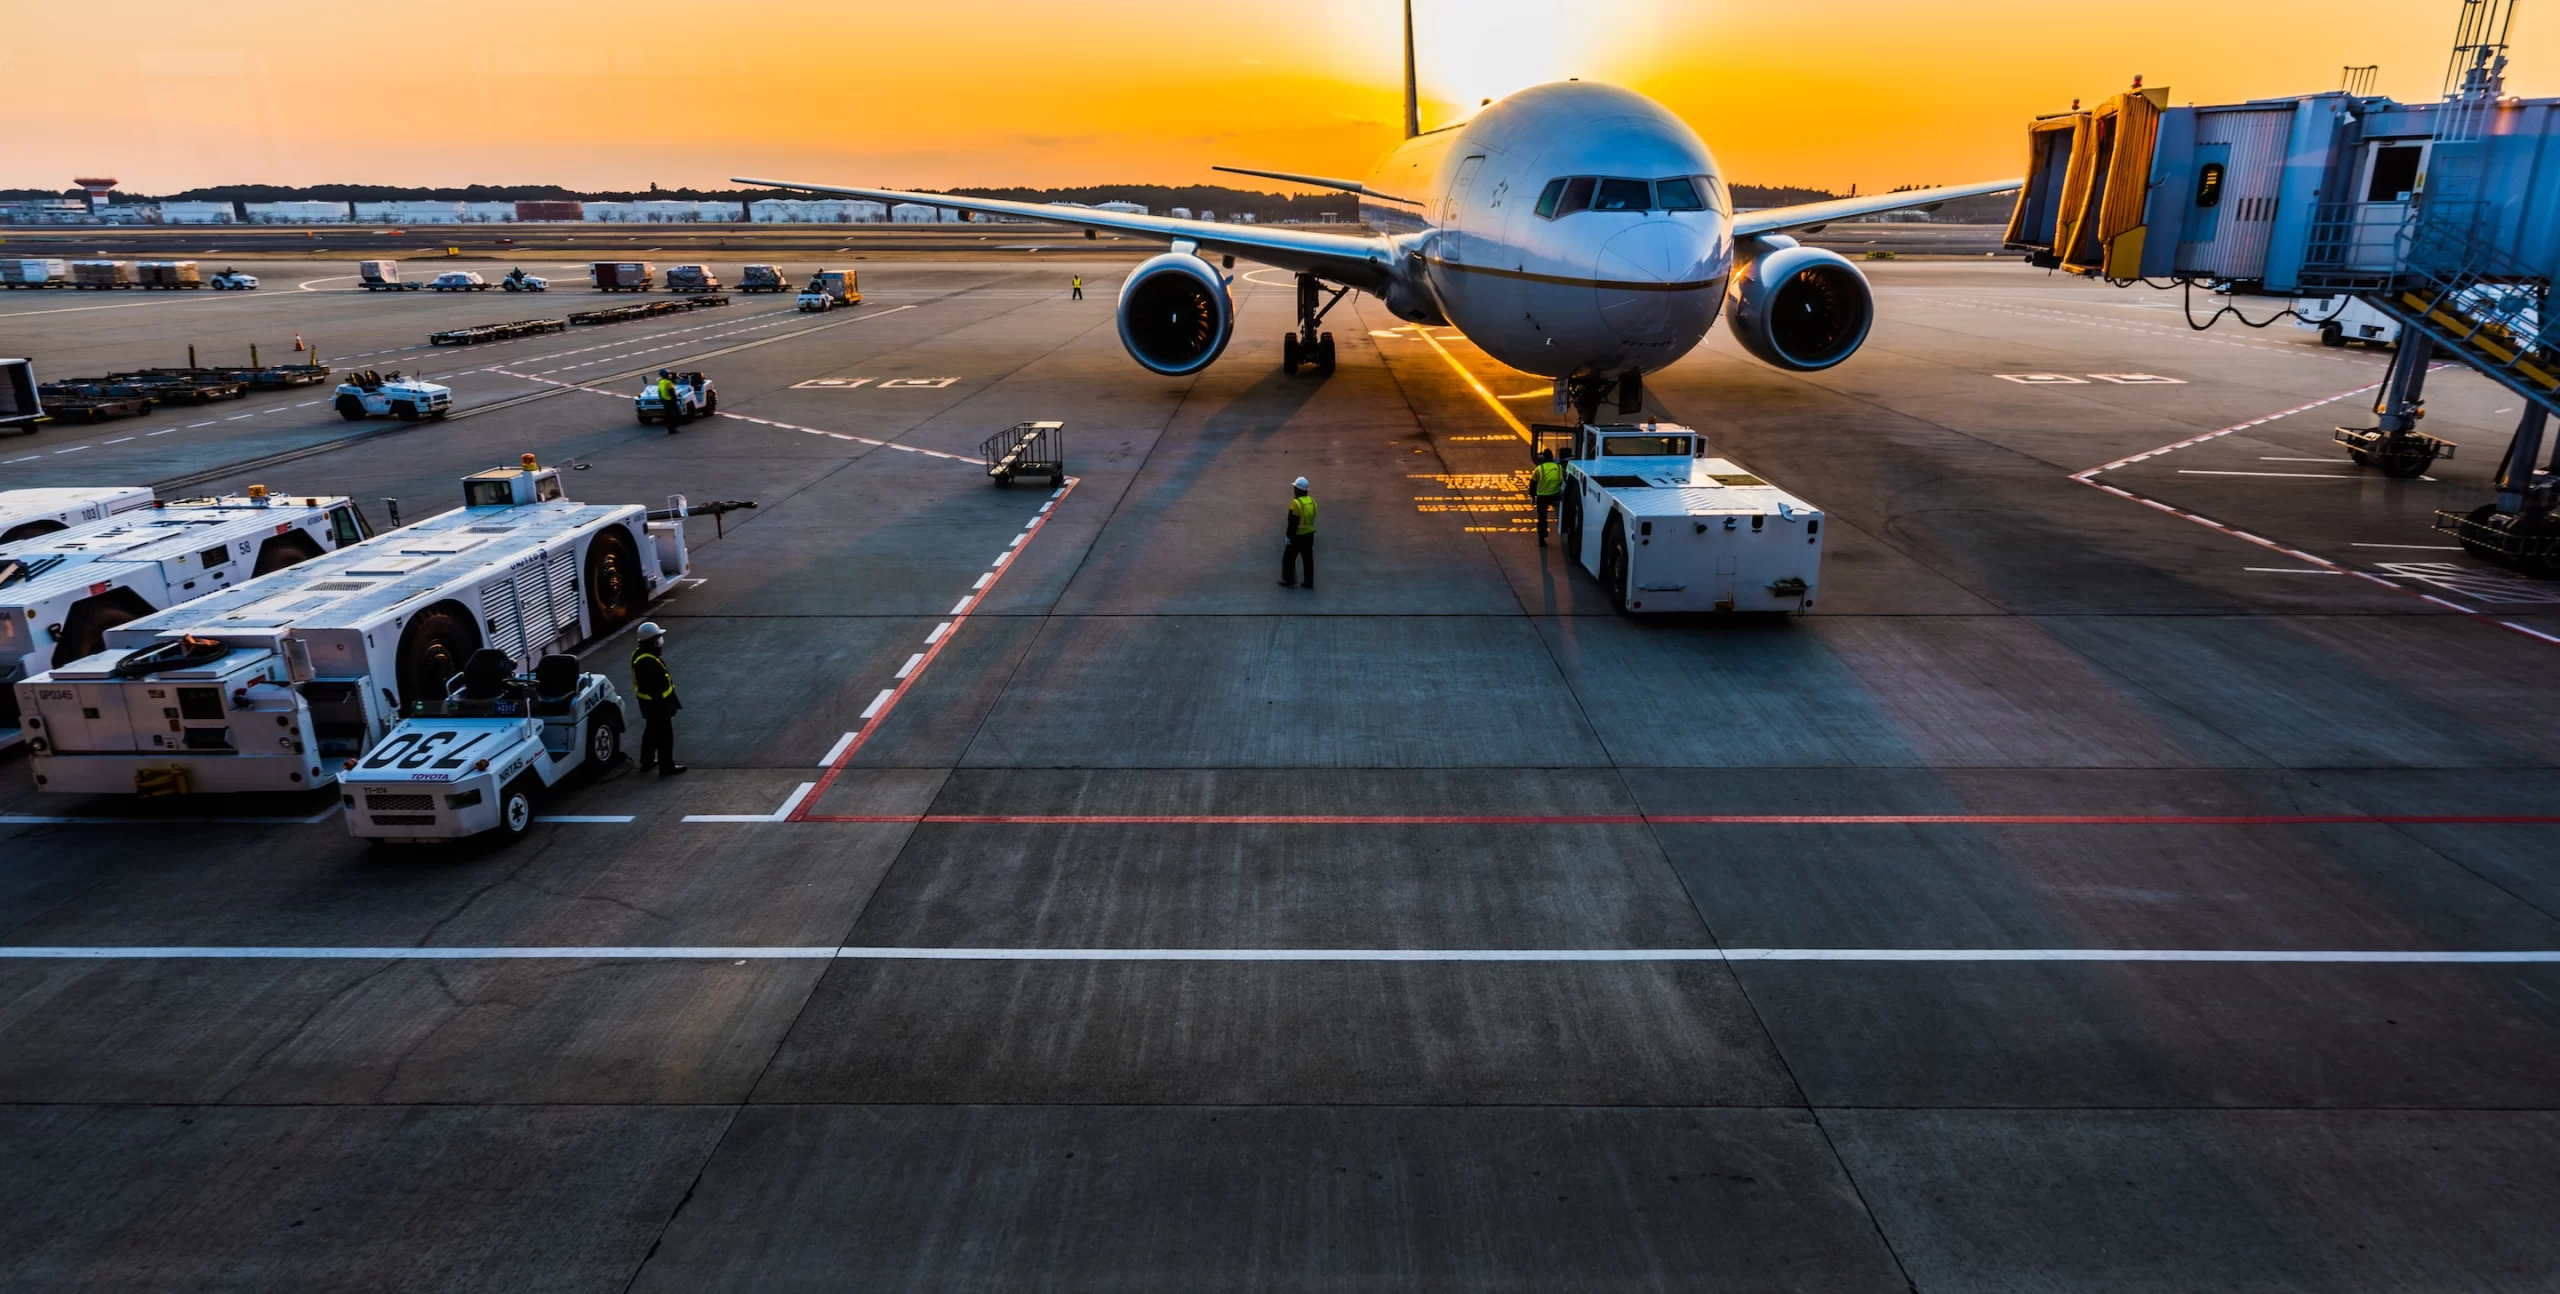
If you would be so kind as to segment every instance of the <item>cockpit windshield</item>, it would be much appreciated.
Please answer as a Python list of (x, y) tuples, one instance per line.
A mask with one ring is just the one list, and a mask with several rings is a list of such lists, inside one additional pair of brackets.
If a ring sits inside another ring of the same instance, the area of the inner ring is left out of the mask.
[(1541, 218), (1556, 219), (1582, 211), (1621, 212), (1688, 212), (1712, 210), (1718, 214), (1730, 216), (1730, 199), (1720, 179), (1714, 176), (1685, 176), (1654, 180), (1602, 177), (1564, 177), (1549, 181), (1540, 194), (1534, 210)]

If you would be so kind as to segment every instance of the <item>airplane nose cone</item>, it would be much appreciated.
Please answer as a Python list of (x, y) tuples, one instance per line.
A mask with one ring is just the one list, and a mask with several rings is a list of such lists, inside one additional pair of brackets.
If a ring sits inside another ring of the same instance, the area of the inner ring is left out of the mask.
[(1653, 219), (1628, 227), (1603, 244), (1595, 266), (1601, 315), (1618, 334), (1629, 341), (1663, 341), (1687, 334), (1702, 336), (1724, 284), (1717, 268), (1718, 230), (1704, 223), (1673, 219)]

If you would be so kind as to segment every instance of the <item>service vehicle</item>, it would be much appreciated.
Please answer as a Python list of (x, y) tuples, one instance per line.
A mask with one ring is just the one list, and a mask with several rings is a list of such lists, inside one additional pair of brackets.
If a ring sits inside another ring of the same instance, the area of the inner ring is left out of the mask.
[(153, 505), (153, 491), (147, 486), (116, 487), (43, 487), (0, 490), (0, 545), (8, 545)]
[(2294, 299), (2292, 306), (2297, 326), (2317, 333), (2323, 347), (2342, 347), (2352, 341), (2379, 348), (2397, 345), (2400, 329), (2398, 321), (2351, 295)]
[(415, 281), (403, 281), (400, 276), (399, 263), (392, 260), (365, 260), (358, 263), (360, 285), (367, 291), (418, 291), (422, 285)]
[(651, 290), (655, 281), (655, 267), (652, 263), (599, 261), (591, 263), (589, 278), (595, 290), (610, 292)]
[(529, 675), (518, 676), (514, 660), (497, 648), (475, 651), (442, 699), (412, 701), (384, 741), (344, 766), (338, 777), (348, 828), (356, 838), (393, 841), (465, 838), (494, 830), (514, 839), (533, 825), (537, 797), (577, 775), (606, 768), (620, 760), (625, 721), (619, 696), (606, 676), (584, 671), (577, 656), (559, 652), (542, 657)]
[(635, 399), (635, 414), (639, 424), (665, 423), (673, 435), (684, 423), (716, 414), (718, 397), (713, 384), (704, 373), (696, 371), (672, 374), (676, 396), (672, 411), (661, 397), (657, 377), (647, 381)]
[(1599, 581), (1614, 607), (1623, 612), (1796, 612), (1813, 608), (1820, 567), (1822, 513), (1730, 460), (1709, 457), (1705, 434), (1671, 423), (1538, 428), (1542, 436), (1562, 432), (1565, 480), (1560, 509), (1566, 555)]
[(715, 292), (723, 286), (709, 266), (696, 264), (670, 266), (666, 274), (666, 285), (669, 292), (684, 293)]
[(0, 430), (34, 434), (47, 416), (40, 385), (35, 378), (31, 361), (24, 358), (0, 358)]
[(450, 414), (451, 389), (443, 385), (405, 376), (396, 370), (386, 374), (373, 370), (358, 370), (336, 388), (334, 406), (341, 416), (349, 421), (373, 417), (395, 417), (405, 421), (441, 420)]
[(528, 454), (524, 464), (463, 477), (461, 507), (107, 630), (104, 651), (36, 674), (16, 686), (38, 789), (56, 793), (132, 794), (291, 791), (326, 785), (397, 726), (408, 703), (441, 698), (473, 652), (492, 646), (519, 660), (536, 660), (614, 631), (672, 588), (687, 569), (682, 502), (656, 515), (639, 505), (589, 505), (565, 499), (558, 469), (539, 467)]
[(261, 281), (257, 276), (245, 273), (227, 267), (207, 280), (208, 285), (215, 290), (257, 290)]
[(199, 289), (204, 285), (198, 265), (195, 261), (151, 260), (135, 262), (134, 267), (135, 282), (144, 289), (187, 290)]
[(796, 308), (802, 312), (826, 312), (836, 305), (834, 296), (813, 285), (802, 290), (795, 299)]
[(68, 260), (43, 258), (0, 259), (0, 287), (11, 289), (31, 288), (36, 289), (70, 287), (71, 275)]
[(546, 292), (549, 285), (548, 278), (527, 274), (518, 266), (500, 280), (499, 285), (503, 290), (510, 292)]
[(779, 266), (768, 264), (747, 264), (742, 267), (737, 290), (747, 293), (774, 293), (788, 290), (788, 282)]
[(805, 298), (812, 293), (821, 293), (828, 297), (831, 305), (858, 305), (862, 299), (858, 286), (858, 271), (821, 269), (815, 272), (802, 292), (805, 310)]
[(448, 271), (439, 274), (428, 285), (430, 289), (441, 292), (454, 291), (486, 291), (491, 285), (477, 271)]
[[(371, 531), (350, 499), (332, 496), (274, 496), (254, 485), (246, 495), (168, 501), (0, 545), (0, 689), (30, 674), (102, 651), (106, 630), (359, 541)], [(16, 739), (15, 691), (0, 691), (0, 747)]]

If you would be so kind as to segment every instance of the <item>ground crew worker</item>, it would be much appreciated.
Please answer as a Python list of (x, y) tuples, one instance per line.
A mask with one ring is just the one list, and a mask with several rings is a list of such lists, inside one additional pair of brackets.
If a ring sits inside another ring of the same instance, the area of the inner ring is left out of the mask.
[(1551, 450), (1540, 449), (1531, 477), (1531, 490), (1536, 512), (1536, 523), (1539, 546), (1547, 546), (1548, 516), (1560, 499), (1564, 481), (1564, 472)]
[(1317, 505), (1312, 497), (1308, 480), (1301, 476), (1294, 481), (1294, 495), (1288, 506), (1284, 553), (1279, 584), (1285, 587), (1300, 587), (1295, 568), (1301, 558), (1304, 563), (1303, 588), (1313, 590), (1315, 577), (1314, 549)]
[(661, 401), (662, 415), (672, 434), (677, 430), (682, 419), (682, 411), (677, 401), (676, 387), (671, 370), (662, 368), (658, 377), (657, 392)]
[(1079, 301), (1083, 299), (1082, 282), (1080, 274), (1071, 275), (1071, 300)]
[(633, 686), (644, 722), (639, 758), (640, 770), (655, 768), (663, 775), (682, 774), (688, 768), (675, 762), (672, 749), (674, 714), (682, 708), (669, 671), (663, 659), (664, 633), (655, 622), (644, 622), (637, 630), (639, 640), (631, 658)]

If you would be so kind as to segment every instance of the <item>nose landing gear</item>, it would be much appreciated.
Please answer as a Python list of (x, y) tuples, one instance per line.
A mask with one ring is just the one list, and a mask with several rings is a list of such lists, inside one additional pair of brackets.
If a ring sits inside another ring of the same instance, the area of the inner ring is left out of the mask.
[(1296, 276), (1298, 328), (1296, 332), (1284, 337), (1282, 372), (1294, 375), (1301, 366), (1312, 366), (1319, 376), (1329, 376), (1336, 370), (1335, 342), (1331, 333), (1318, 331), (1322, 319), (1349, 291), (1348, 287), (1333, 288), (1330, 298), (1325, 297), (1325, 288), (1314, 275), (1301, 273)]
[(1614, 398), (1618, 414), (1630, 415), (1642, 412), (1644, 399), (1642, 373), (1636, 369), (1614, 376), (1603, 374), (1577, 375), (1559, 379), (1580, 422), (1584, 424), (1597, 423), (1603, 404)]

